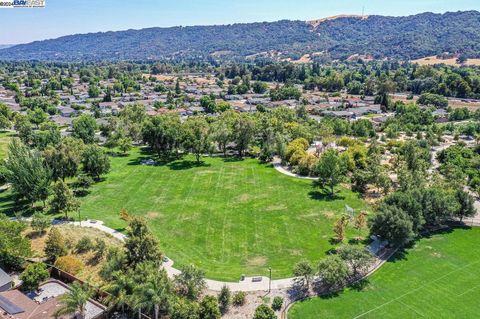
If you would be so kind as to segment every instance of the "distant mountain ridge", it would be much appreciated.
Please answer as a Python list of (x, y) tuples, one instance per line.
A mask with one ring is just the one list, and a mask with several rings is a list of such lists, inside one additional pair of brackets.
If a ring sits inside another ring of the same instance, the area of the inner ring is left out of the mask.
[(227, 25), (156, 28), (71, 35), (54, 39), (23, 44), (0, 50), (0, 60), (44, 60), (67, 61), (94, 60), (153, 60), (176, 59), (232, 59), (241, 60), (251, 56), (268, 57), (274, 59), (297, 59), (306, 54), (336, 59), (344, 59), (356, 54), (381, 58), (415, 59), (447, 52), (463, 54), (469, 57), (480, 57), (480, 13), (476, 11), (464, 11), (441, 14), (425, 13), (406, 17), (368, 16), (340, 16), (316, 20), (308, 22), (283, 20), (275, 22), (249, 23)]

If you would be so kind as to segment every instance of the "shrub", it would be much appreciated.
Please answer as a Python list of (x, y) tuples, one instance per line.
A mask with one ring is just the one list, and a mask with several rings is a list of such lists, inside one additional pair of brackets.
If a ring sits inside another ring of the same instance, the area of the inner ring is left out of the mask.
[(83, 268), (84, 265), (83, 265), (82, 261), (77, 258), (73, 256), (64, 256), (62, 257), (58, 257), (54, 265), (58, 268), (70, 274), (75, 275), (80, 272)]
[(90, 251), (94, 249), (94, 246), (92, 242), (89, 237), (84, 236), (78, 241), (75, 247), (75, 251), (78, 253), (84, 253)]
[(298, 173), (301, 175), (307, 176), (311, 174), (318, 161), (318, 158), (311, 154), (306, 154), (299, 160), (298, 165)]
[(215, 297), (211, 296), (207, 296), (201, 301), (200, 306), (199, 314), (200, 319), (220, 319), (221, 315), (217, 299)]
[(105, 252), (107, 247), (105, 242), (103, 239), (97, 238), (96, 241), (95, 248), (94, 246), (95, 252), (94, 259), (98, 261), (102, 259), (103, 259)]
[(282, 297), (278, 296), (274, 297), (271, 308), (276, 311), (280, 310), (282, 308), (283, 302), (284, 301)]
[(38, 289), (39, 284), (49, 278), (49, 273), (45, 264), (41, 263), (35, 263), (27, 266), (20, 276), (20, 280), (23, 282), (22, 287), (26, 290), (30, 291)]
[(298, 151), (305, 151), (308, 149), (309, 145), (308, 141), (303, 138), (299, 138), (294, 140), (287, 145), (287, 148), (285, 156), (286, 160), (289, 161), (293, 154), (297, 152)]
[(225, 285), (224, 285), (221, 290), (218, 296), (218, 300), (220, 307), (220, 309), (222, 313), (226, 313), (227, 312), (230, 305), (231, 299), (231, 293), (229, 288)]
[(246, 298), (246, 293), (242, 291), (241, 291), (234, 294), (233, 299), (232, 301), (235, 306), (241, 306), (245, 304)]
[(254, 316), (254, 319), (276, 319), (277, 317), (272, 309), (268, 306), (264, 304), (262, 304), (256, 308)]
[(44, 250), (45, 254), (49, 260), (53, 261), (57, 259), (58, 257), (63, 256), (67, 254), (67, 247), (65, 241), (63, 237), (57, 228), (53, 227), (50, 231), (48, 236)]
[(48, 216), (41, 212), (37, 212), (33, 214), (31, 222), (31, 226), (34, 230), (43, 234), (48, 227), (49, 227), (51, 223), (51, 219)]

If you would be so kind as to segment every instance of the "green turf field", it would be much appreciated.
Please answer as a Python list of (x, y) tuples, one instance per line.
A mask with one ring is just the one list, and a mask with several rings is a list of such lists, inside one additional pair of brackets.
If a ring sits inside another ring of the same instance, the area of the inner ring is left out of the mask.
[(288, 319), (345, 318), (478, 318), (480, 311), (480, 250), (478, 246), (480, 239), (480, 228), (472, 229), (458, 229), (450, 233), (434, 235), (430, 238), (425, 238), (419, 241), (414, 248), (408, 250), (404, 256), (400, 256), (385, 265), (370, 277), (368, 285), (360, 291), (349, 289), (335, 297), (327, 298), (316, 298), (295, 304), (288, 313)]
[[(198, 167), (191, 161), (193, 157), (161, 166), (151, 166), (139, 165), (138, 159), (144, 157), (135, 149), (130, 157), (112, 157), (112, 169), (104, 181), (94, 186), (90, 194), (82, 199), (81, 213), (83, 218), (104, 220), (108, 226), (122, 230), (127, 225), (118, 217), (121, 209), (126, 208), (129, 213), (146, 217), (149, 225), (158, 238), (162, 249), (178, 265), (193, 263), (205, 270), (209, 278), (237, 281), (241, 275), (266, 275), (271, 265), (274, 278), (291, 276), (291, 269), (296, 262), (304, 258), (316, 262), (332, 247), (329, 241), (333, 235), (332, 226), (337, 217), (344, 212), (345, 203), (356, 209), (365, 208), (363, 201), (358, 198), (356, 194), (342, 188), (338, 199), (332, 200), (325, 197), (318, 188), (312, 188), (312, 182), (282, 175), (269, 165), (259, 164), (258, 160), (248, 159), (241, 161), (218, 158), (205, 158), (205, 165)], [(350, 230), (351, 237), (357, 234)]]
[(13, 136), (15, 136), (15, 133), (11, 132), (0, 132), (0, 160), (5, 159), (7, 156), (8, 150), (8, 146)]

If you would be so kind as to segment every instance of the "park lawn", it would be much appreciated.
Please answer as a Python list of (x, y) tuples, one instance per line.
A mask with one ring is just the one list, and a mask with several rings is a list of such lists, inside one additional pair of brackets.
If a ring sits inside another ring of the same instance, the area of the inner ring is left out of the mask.
[[(191, 156), (165, 165), (153, 166), (139, 165), (140, 159), (151, 158), (135, 148), (128, 157), (112, 157), (112, 169), (104, 181), (92, 186), (90, 194), (81, 199), (81, 218), (103, 220), (109, 226), (124, 232), (126, 223), (119, 218), (119, 212), (124, 208), (132, 215), (144, 217), (159, 241), (162, 251), (175, 262), (177, 267), (191, 263), (205, 270), (207, 278), (236, 281), (242, 275), (266, 275), (270, 266), (274, 278), (290, 277), (293, 265), (304, 258), (316, 263), (333, 247), (329, 240), (333, 237), (332, 225), (343, 212), (346, 204), (358, 210), (366, 208), (366, 204), (355, 193), (339, 187), (338, 199), (330, 200), (317, 188), (312, 187), (311, 181), (288, 177), (276, 171), (271, 165), (261, 164), (255, 159), (235, 160), (218, 158), (204, 158), (204, 165), (196, 166)], [(349, 229), (348, 234), (351, 239), (358, 234), (355, 230)]]
[(8, 146), (11, 140), (16, 134), (13, 132), (0, 131), (0, 160), (2, 160), (6, 158), (8, 154)]
[(370, 277), (368, 285), (361, 290), (348, 289), (334, 297), (310, 299), (293, 305), (288, 315), (288, 319), (331, 318), (477, 318), (480, 311), (480, 305), (478, 301), (480, 297), (480, 251), (477, 246), (480, 239), (480, 228), (457, 229), (449, 233), (439, 234), (426, 238), (421, 239), (413, 248), (407, 249), (403, 256), (400, 253)]

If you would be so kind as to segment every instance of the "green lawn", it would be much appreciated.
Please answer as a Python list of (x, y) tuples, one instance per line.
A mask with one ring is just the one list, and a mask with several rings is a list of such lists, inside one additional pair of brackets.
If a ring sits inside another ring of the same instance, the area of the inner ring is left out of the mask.
[(7, 156), (8, 150), (8, 146), (13, 136), (14, 138), (15, 134), (16, 133), (10, 132), (8, 132), (0, 131), (0, 160), (5, 159)]
[(267, 268), (271, 265), (274, 278), (291, 276), (291, 269), (296, 262), (304, 258), (316, 262), (333, 246), (328, 242), (333, 235), (332, 226), (338, 215), (343, 214), (345, 203), (356, 209), (365, 208), (365, 204), (352, 191), (341, 189), (337, 200), (329, 200), (316, 188), (312, 188), (312, 182), (289, 177), (279, 173), (269, 165), (264, 165), (253, 159), (240, 161), (217, 158), (204, 158), (205, 164), (199, 167), (190, 162), (194, 157), (160, 166), (139, 165), (138, 160), (143, 156), (135, 149), (130, 157), (112, 157), (112, 169), (104, 181), (94, 186), (90, 194), (82, 199), (81, 213), (83, 218), (104, 220), (108, 226), (122, 230), (127, 225), (118, 217), (121, 209), (126, 208), (129, 213), (145, 217), (149, 225), (160, 241), (162, 251), (179, 265), (193, 263), (205, 270), (209, 278), (236, 281), (241, 274), (252, 275), (268, 274)]
[(480, 252), (478, 245), (480, 238), (480, 228), (472, 229), (459, 229), (447, 234), (440, 234), (420, 240), (414, 248), (408, 250), (402, 259), (399, 255), (395, 261), (388, 262), (377, 272), (370, 277), (368, 285), (360, 291), (349, 288), (338, 296), (330, 298), (316, 298), (295, 304), (291, 309), (288, 315), (289, 319), (330, 318), (478, 318), (480, 311)]

